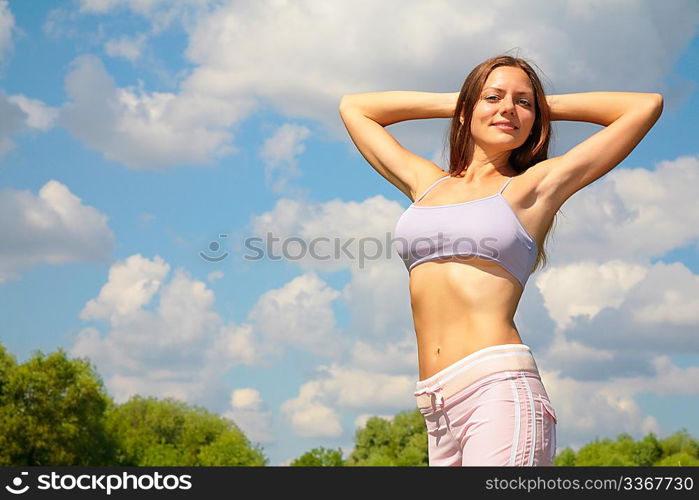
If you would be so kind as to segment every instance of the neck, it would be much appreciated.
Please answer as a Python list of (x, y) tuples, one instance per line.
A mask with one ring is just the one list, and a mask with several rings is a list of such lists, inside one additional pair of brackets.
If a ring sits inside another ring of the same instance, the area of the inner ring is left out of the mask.
[(493, 178), (511, 177), (518, 174), (510, 165), (509, 159), (511, 151), (503, 151), (489, 155), (479, 147), (476, 146), (472, 160), (466, 169), (461, 172), (460, 176), (464, 178), (467, 182), (477, 182), (488, 181)]

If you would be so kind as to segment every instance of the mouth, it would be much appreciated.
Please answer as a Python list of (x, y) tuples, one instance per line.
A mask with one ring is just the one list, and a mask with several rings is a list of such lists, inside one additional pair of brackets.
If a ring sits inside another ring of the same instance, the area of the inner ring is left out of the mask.
[(517, 126), (501, 123), (500, 124), (496, 124), (490, 125), (503, 130), (517, 130)]

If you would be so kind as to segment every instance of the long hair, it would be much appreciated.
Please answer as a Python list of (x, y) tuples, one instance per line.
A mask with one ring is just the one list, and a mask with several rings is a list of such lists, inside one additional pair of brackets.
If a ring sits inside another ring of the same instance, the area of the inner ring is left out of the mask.
[[(517, 67), (523, 70), (528, 76), (534, 91), (535, 120), (530, 134), (524, 143), (510, 153), (509, 161), (513, 168), (520, 174), (532, 166), (547, 159), (551, 130), (550, 112), (543, 86), (538, 76), (526, 60), (521, 58), (505, 55), (500, 55), (483, 61), (471, 71), (463, 83), (456, 105), (449, 131), (449, 174), (454, 177), (467, 169), (472, 160), (475, 146), (470, 127), (473, 111), (480, 97), (481, 92), (489, 75), (495, 68), (503, 66)], [(532, 272), (546, 265), (547, 259), (544, 247), (539, 249)], [(544, 240), (545, 245), (553, 224), (547, 228)], [(556, 218), (554, 213), (553, 223)]]

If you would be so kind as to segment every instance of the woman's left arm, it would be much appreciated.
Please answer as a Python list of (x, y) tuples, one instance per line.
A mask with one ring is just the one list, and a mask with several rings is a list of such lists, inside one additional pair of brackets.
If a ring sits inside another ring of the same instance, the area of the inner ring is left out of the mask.
[(639, 143), (659, 118), (663, 109), (662, 94), (625, 92), (589, 92), (546, 96), (551, 112), (551, 120), (581, 121), (595, 123), (605, 127), (561, 156), (552, 158), (537, 165), (541, 173), (539, 188), (543, 195), (550, 197), (552, 202), (559, 206), (577, 191), (597, 180), (624, 160)]

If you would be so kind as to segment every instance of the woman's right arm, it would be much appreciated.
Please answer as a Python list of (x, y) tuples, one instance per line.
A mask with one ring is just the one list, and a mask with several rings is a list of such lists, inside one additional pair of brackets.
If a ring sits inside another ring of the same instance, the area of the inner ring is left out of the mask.
[(398, 122), (413, 119), (444, 118), (453, 118), (458, 93), (437, 93), (410, 91), (388, 91), (357, 94), (348, 94), (342, 97), (339, 108), (340, 115), (354, 143), (362, 155), (372, 167), (413, 201), (417, 191), (426, 181), (433, 182), (439, 176), (443, 176), (445, 172), (434, 163), (409, 151), (400, 145), (384, 127)]

